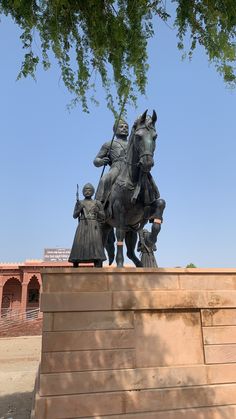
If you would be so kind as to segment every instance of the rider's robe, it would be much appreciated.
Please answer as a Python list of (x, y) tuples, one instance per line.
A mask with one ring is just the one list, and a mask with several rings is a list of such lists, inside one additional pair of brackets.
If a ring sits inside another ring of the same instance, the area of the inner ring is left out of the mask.
[(104, 203), (106, 201), (109, 194), (112, 186), (119, 174), (123, 163), (125, 159), (128, 141), (117, 140), (117, 139), (113, 141), (111, 149), (110, 148), (111, 142), (106, 142), (101, 148), (95, 159), (100, 158), (109, 157), (110, 161), (110, 168), (109, 172), (102, 176), (99, 182), (95, 197), (98, 200)]

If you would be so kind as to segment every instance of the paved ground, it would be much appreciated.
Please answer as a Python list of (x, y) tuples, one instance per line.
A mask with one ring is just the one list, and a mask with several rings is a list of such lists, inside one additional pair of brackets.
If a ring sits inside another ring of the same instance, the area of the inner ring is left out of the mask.
[(24, 337), (17, 337), (1, 338), (0, 341), (0, 419), (29, 419), (30, 415), (32, 399), (32, 394), (34, 387), (35, 377), (39, 363), (41, 348), (41, 336), (28, 336)]

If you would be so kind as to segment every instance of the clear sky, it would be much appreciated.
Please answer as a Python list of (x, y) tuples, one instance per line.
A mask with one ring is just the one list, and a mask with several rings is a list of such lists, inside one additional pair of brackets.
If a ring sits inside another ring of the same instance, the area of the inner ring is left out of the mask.
[[(128, 108), (128, 120), (131, 126), (135, 118), (148, 107), (151, 113), (154, 107), (158, 114), (158, 141), (155, 156), (155, 166), (152, 172), (162, 196), (167, 202), (162, 229), (158, 239), (157, 261), (160, 267), (185, 266), (192, 261), (199, 267), (235, 267), (236, 248), (235, 244), (236, 230), (235, 212), (236, 202), (235, 186), (236, 182), (236, 90), (232, 91), (226, 88), (222, 79), (208, 63), (203, 50), (198, 49), (190, 64), (188, 60), (182, 61), (176, 46), (177, 42), (175, 31), (159, 21), (156, 36), (149, 44), (149, 57), (150, 69), (148, 77), (147, 97), (138, 98), (138, 109)], [(1, 136), (0, 185), (1, 200), (0, 211), (0, 262), (14, 262), (42, 258), (44, 247), (71, 247), (77, 222), (72, 218), (77, 182), (82, 187), (88, 180), (96, 186), (101, 172), (92, 162), (102, 143), (110, 139), (112, 135), (113, 115), (106, 109), (103, 91), (98, 88), (99, 107), (90, 106), (90, 115), (83, 114), (79, 106), (70, 113), (65, 109), (71, 98), (63, 86), (56, 64), (48, 71), (38, 70), (36, 84), (31, 78), (15, 82), (20, 66), (23, 53), (18, 39), (19, 31), (10, 20), (3, 18), (0, 24), (0, 51), (1, 55), (0, 78), (0, 95)]]

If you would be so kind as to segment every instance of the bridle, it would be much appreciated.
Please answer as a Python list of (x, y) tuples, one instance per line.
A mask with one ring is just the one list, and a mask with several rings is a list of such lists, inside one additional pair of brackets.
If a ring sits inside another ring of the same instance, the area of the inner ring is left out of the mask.
[[(133, 146), (134, 150), (138, 153), (139, 151), (135, 143), (134, 139), (138, 131), (144, 128), (146, 128), (149, 132), (151, 129), (155, 129), (153, 127), (149, 127), (146, 123), (144, 125), (140, 126), (137, 128), (136, 129), (132, 135), (133, 139)], [(132, 163), (127, 160), (125, 160), (125, 163), (132, 166), (140, 166), (140, 161), (143, 157), (148, 156), (153, 157), (154, 152), (148, 151), (146, 151), (146, 152), (140, 155), (139, 158), (139, 162), (135, 163)]]

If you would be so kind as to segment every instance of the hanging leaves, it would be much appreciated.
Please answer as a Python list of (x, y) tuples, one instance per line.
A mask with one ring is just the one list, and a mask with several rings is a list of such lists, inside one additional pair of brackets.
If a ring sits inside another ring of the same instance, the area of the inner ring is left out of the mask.
[[(147, 81), (148, 62), (147, 49), (148, 39), (154, 35), (153, 25), (154, 17), (166, 21), (170, 18), (163, 0), (86, 0), (0, 0), (0, 14), (9, 15), (22, 30), (21, 39), (23, 48), (25, 52), (24, 60), (18, 77), (35, 76), (37, 66), (40, 61), (46, 71), (50, 66), (50, 58), (53, 53), (60, 67), (62, 80), (67, 88), (74, 96), (72, 104), (81, 103), (84, 111), (88, 112), (88, 98), (96, 103), (96, 78), (98, 74), (106, 93), (107, 106), (115, 113), (115, 106), (120, 105), (129, 90), (128, 101), (134, 105), (138, 94), (144, 94)], [(175, 25), (178, 33), (178, 48), (183, 50), (185, 37), (190, 37), (191, 41), (189, 53), (190, 59), (198, 43), (204, 47), (210, 61), (215, 63), (217, 69), (223, 76), (227, 83), (235, 83), (235, 76), (234, 65), (236, 52), (235, 47), (236, 13), (235, 0), (172, 0), (176, 5)], [(40, 38), (41, 50), (40, 54), (34, 46), (34, 35)]]

